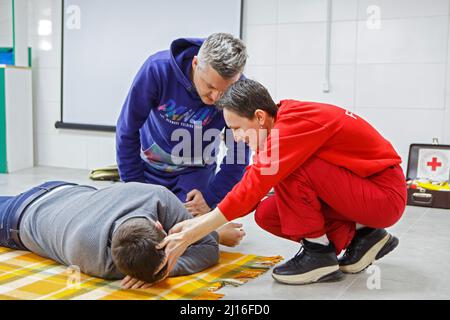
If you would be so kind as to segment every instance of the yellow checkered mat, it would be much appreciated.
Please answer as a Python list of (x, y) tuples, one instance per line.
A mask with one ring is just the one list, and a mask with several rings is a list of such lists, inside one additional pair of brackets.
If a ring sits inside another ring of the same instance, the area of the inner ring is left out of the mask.
[(119, 281), (112, 282), (78, 273), (75, 268), (67, 268), (51, 260), (45, 259), (29, 252), (16, 251), (0, 247), (0, 300), (9, 300), (13, 299), (26, 300), (81, 300), (173, 300), (177, 299), (190, 300), (216, 300), (222, 298), (223, 294), (214, 293), (225, 285), (239, 286), (269, 270), (273, 266), (282, 260), (281, 256), (267, 257), (237, 253), (221, 252), (220, 260), (218, 264), (200, 273), (193, 275), (166, 279), (166, 280), (148, 289), (142, 290), (121, 290)]

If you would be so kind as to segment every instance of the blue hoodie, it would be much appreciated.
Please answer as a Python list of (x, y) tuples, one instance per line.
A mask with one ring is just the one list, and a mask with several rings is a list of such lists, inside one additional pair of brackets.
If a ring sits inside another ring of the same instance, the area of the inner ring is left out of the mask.
[[(138, 73), (133, 83), (118, 120), (116, 137), (118, 166), (121, 178), (124, 182), (145, 182), (144, 171), (158, 171), (158, 175), (165, 175), (169, 177), (194, 171), (200, 167), (215, 166), (216, 149), (205, 150), (210, 145), (217, 147), (220, 142), (220, 134), (216, 134), (213, 139), (202, 139), (203, 134), (210, 129), (222, 130), (227, 127), (222, 112), (214, 106), (205, 105), (197, 93), (189, 76), (193, 57), (197, 55), (204, 39), (178, 39), (172, 43), (170, 50), (159, 52), (149, 57)], [(208, 190), (201, 190), (206, 201), (211, 208), (216, 206), (242, 177), (245, 169), (249, 162), (249, 150), (245, 145), (233, 143), (233, 148), (229, 149), (221, 165), (220, 170), (211, 181)], [(201, 137), (201, 150), (194, 150), (194, 141), (191, 141), (191, 150), (181, 150), (177, 147), (172, 158), (172, 151), (183, 140), (172, 139), (172, 133), (176, 130), (185, 129), (185, 133), (189, 133), (193, 140)], [(237, 156), (245, 147), (245, 163), (236, 162)], [(203, 151), (212, 157), (203, 157)]]

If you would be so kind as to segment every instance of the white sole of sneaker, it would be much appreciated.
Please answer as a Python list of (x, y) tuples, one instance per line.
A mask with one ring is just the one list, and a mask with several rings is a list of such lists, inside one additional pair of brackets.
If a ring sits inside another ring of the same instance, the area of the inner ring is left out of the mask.
[(359, 261), (351, 265), (341, 266), (340, 265), (340, 270), (345, 273), (349, 273), (352, 274), (361, 272), (375, 261), (377, 255), (384, 246), (389, 240), (390, 236), (390, 234), (386, 234), (386, 236), (377, 243), (369, 250), (366, 253)]
[(279, 275), (272, 273), (272, 276), (276, 281), (287, 284), (295, 284), (299, 285), (304, 284), (308, 284), (316, 282), (320, 279), (335, 272), (339, 270), (339, 266), (338, 265), (316, 269), (306, 273), (297, 275)]

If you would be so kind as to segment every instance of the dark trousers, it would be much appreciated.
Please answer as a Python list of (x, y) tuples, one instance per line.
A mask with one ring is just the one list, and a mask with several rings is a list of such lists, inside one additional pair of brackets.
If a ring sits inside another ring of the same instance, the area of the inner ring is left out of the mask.
[(29, 205), (43, 195), (57, 187), (65, 185), (75, 185), (72, 183), (57, 181), (50, 181), (33, 188), (16, 196), (0, 197), (0, 246), (18, 250), (27, 250), (16, 238), (13, 233), (18, 232), (18, 228), (22, 214)]
[(147, 166), (144, 172), (146, 183), (160, 185), (164, 186), (175, 194), (182, 203), (186, 202), (187, 194), (194, 189), (202, 191), (209, 187), (211, 181), (215, 176), (216, 165), (205, 166), (207, 167), (198, 168), (195, 170), (189, 170), (186, 172), (169, 174), (164, 172), (159, 172), (154, 169)]

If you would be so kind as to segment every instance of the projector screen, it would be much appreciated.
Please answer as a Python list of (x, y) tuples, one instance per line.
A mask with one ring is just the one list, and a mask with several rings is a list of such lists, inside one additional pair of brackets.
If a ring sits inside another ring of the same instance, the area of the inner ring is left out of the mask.
[(61, 121), (55, 125), (59, 128), (86, 129), (113, 131), (129, 89), (135, 76), (142, 65), (149, 56), (159, 51), (168, 49), (173, 40), (180, 38), (205, 38), (214, 32), (227, 32), (239, 37), (241, 33), (241, 25), (242, 5), (241, 0), (165, 0), (63, 0), (62, 94)]

